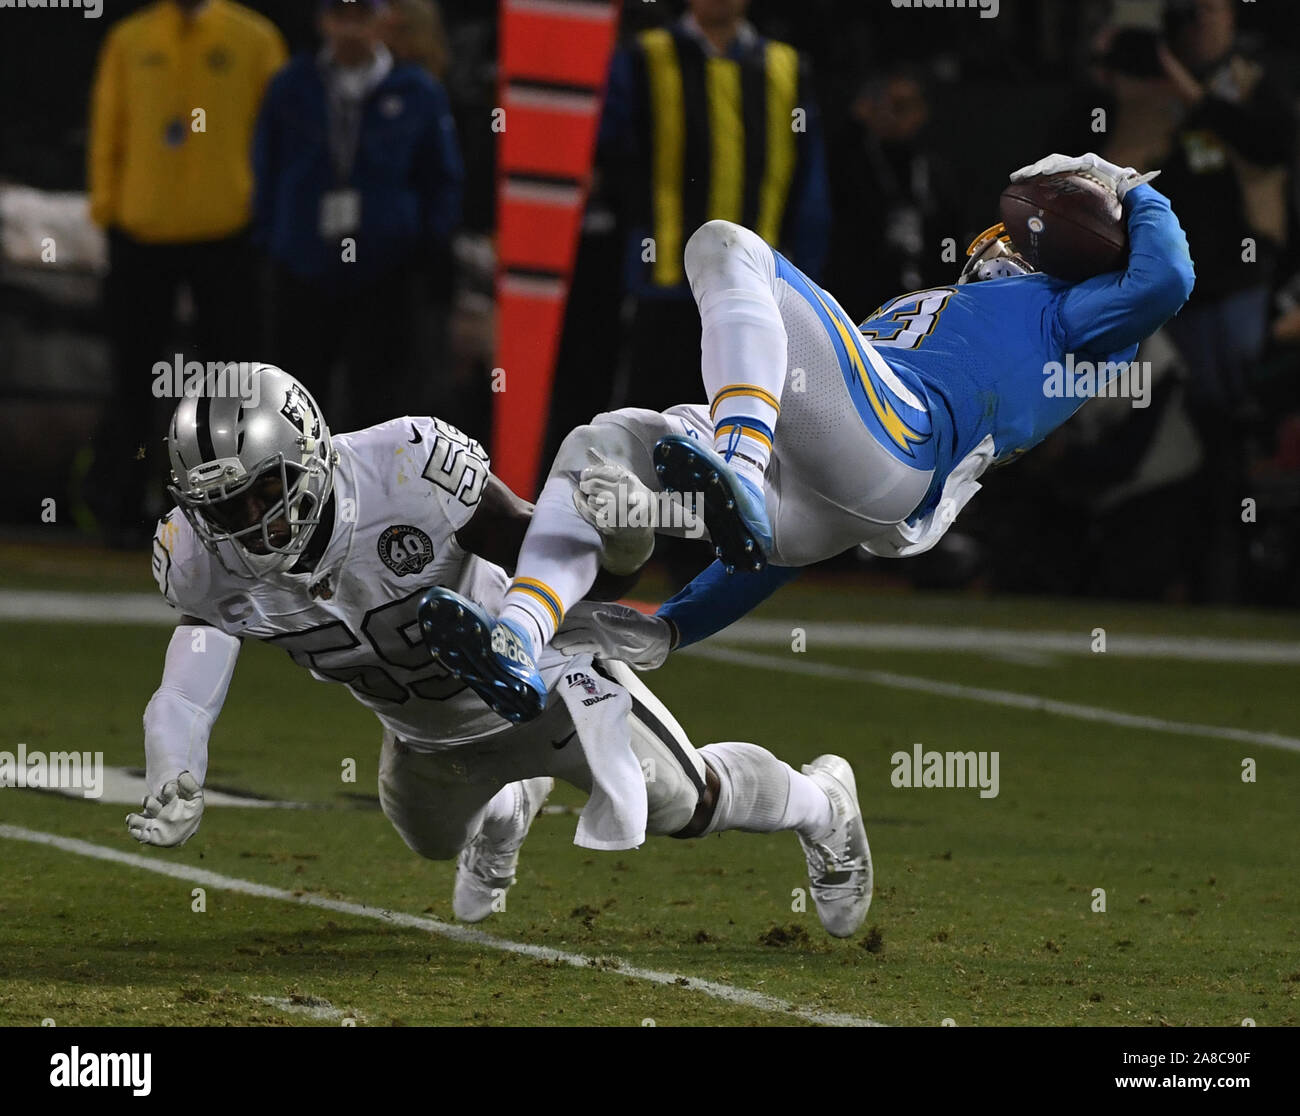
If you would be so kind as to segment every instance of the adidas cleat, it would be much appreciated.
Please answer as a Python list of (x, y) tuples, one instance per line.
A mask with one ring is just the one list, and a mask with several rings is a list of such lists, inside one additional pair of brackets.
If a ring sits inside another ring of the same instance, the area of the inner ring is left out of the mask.
[(664, 490), (670, 492), (699, 493), (703, 500), (705, 524), (713, 541), (715, 554), (725, 565), (728, 573), (741, 569), (757, 572), (765, 567), (772, 548), (772, 533), (766, 509), (764, 494), (746, 478), (738, 474), (711, 448), (688, 436), (674, 434), (663, 437), (656, 443), (653, 453), (656, 473)]
[(493, 620), (481, 606), (448, 589), (439, 587), (430, 590), (421, 597), (417, 612), (422, 637), (428, 650), (458, 679), (466, 684), (498, 715), (515, 723), (533, 720), (546, 706), (547, 690), (537, 670), (525, 637), (509, 624)]
[(502, 909), (505, 892), (514, 884), (520, 849), (532, 823), (553, 787), (553, 778), (537, 777), (514, 784), (516, 801), (511, 835), (499, 841), (491, 841), (481, 832), (459, 854), (453, 894), (453, 910), (457, 919), (470, 923), (480, 922), (497, 910)]
[(842, 938), (850, 937), (860, 928), (870, 907), (873, 887), (873, 866), (852, 769), (842, 757), (822, 754), (801, 770), (828, 794), (833, 808), (833, 830), (824, 840), (813, 842), (799, 836), (808, 866), (811, 892), (820, 921), (831, 935)]

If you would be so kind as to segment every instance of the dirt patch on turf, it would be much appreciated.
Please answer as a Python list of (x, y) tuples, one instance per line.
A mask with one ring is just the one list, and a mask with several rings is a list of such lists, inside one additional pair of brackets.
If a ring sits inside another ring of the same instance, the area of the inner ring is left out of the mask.
[(784, 926), (774, 925), (758, 937), (759, 944), (776, 947), (798, 946), (803, 947), (809, 946), (811, 942), (806, 929), (801, 924), (791, 924)]

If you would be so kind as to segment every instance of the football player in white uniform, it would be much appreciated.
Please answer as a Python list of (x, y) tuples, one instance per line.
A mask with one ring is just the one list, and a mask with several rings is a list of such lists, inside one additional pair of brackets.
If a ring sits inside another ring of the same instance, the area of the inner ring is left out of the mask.
[[(382, 728), (379, 792), (382, 809), (409, 847), (428, 859), (459, 859), (452, 905), (458, 918), (477, 922), (493, 911), (495, 899), (513, 883), (521, 843), (557, 776), (590, 793), (574, 843), (607, 850), (637, 847), (648, 833), (690, 838), (727, 829), (796, 832), (806, 853), (817, 912), (830, 933), (847, 937), (861, 925), (872, 896), (871, 862), (852, 771), (840, 757), (822, 756), (799, 772), (754, 744), (726, 742), (695, 749), (674, 717), (625, 665), (547, 649), (533, 665), (553, 699), (544, 714), (522, 725), (505, 720), (430, 655), (416, 610), (425, 591), (444, 585), (478, 607), (499, 610), (532, 509), (494, 477), (480, 444), (435, 418), (406, 417), (333, 438), (310, 393), (280, 368), (258, 365), (246, 396), (186, 398), (178, 405), (167, 436), (176, 506), (158, 525), (153, 548), (154, 573), (162, 592), (181, 615), (166, 654), (163, 679), (144, 714), (148, 793), (141, 811), (127, 816), (128, 832), (142, 843), (175, 847), (193, 835), (201, 820), (209, 734), (224, 702), (243, 638), (278, 645), (319, 680), (341, 682), (378, 717)], [(615, 531), (607, 551), (619, 557), (608, 590), (646, 557), (645, 540), (634, 531)], [(602, 475), (615, 483), (627, 475), (614, 468)]]

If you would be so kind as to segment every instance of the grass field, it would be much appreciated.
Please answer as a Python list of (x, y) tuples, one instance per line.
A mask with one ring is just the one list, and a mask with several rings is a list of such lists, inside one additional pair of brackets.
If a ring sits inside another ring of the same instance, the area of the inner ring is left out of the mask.
[[(795, 837), (733, 833), (692, 842), (653, 840), (636, 852), (599, 854), (574, 847), (572, 812), (538, 818), (505, 910), (481, 926), (496, 942), (294, 901), (344, 901), (450, 923), (453, 864), (425, 862), (407, 850), (374, 803), (379, 727), (342, 687), (318, 684), (276, 650), (247, 645), (211, 746), (210, 784), (313, 805), (301, 810), (209, 806), (199, 834), (180, 850), (141, 849), (124, 832), (125, 808), (6, 788), (0, 795), (0, 952), (0, 1024), (317, 1024), (462, 1024), (765, 1025), (833, 1021), (842, 1016), (900, 1025), (1079, 1024), (1300, 1025), (1300, 857), (1296, 837), (1300, 750), (1295, 661), (1243, 662), (1243, 641), (1300, 642), (1297, 617), (1093, 603), (920, 597), (839, 582), (789, 588), (757, 614), (777, 632), (804, 627), (807, 650), (792, 652), (790, 636), (676, 657), (649, 680), (696, 741), (754, 739), (797, 765), (830, 750), (854, 763), (876, 864), (876, 896), (862, 934), (833, 941), (791, 896), (808, 881)], [(140, 714), (158, 679), (168, 631), (159, 626), (22, 622), (0, 622), (0, 748), (103, 750), (107, 765), (142, 765)], [(964, 649), (854, 646), (821, 639), (827, 621), (1077, 635), (1079, 650)], [(0, 553), (6, 588), (148, 592), (147, 564), (107, 563), (80, 552), (52, 562), (13, 548)], [(927, 749), (998, 752), (1000, 793), (893, 787), (891, 755), (920, 741)], [(193, 881), (13, 838), (15, 828), (77, 839), (133, 857), (283, 890), (264, 898), (208, 883), (205, 912), (192, 911)], [(1124, 636), (1169, 636), (1168, 654), (1120, 654)], [(1005, 704), (1006, 693), (1072, 704), (1054, 711)], [(585, 962), (495, 948), (505, 942), (581, 955)], [(1093, 655), (1087, 645), (1099, 626), (1118, 650)], [(1196, 638), (1216, 641), (1198, 658), (1175, 657)], [(580, 793), (558, 785), (552, 804), (580, 806)], [(340, 782), (343, 759), (357, 760), (357, 784)], [(1256, 781), (1242, 781), (1244, 759), (1256, 761)], [(1152, 718), (1135, 726), (1109, 713)]]

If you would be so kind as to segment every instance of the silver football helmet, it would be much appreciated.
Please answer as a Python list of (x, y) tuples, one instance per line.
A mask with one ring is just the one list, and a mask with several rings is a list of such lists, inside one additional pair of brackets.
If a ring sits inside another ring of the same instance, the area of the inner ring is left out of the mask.
[(1035, 273), (1036, 269), (1021, 255), (1017, 252), (1004, 225), (999, 223), (979, 234), (967, 249), (967, 261), (957, 281), (958, 285), (992, 279), (1003, 278)]
[[(167, 490), (182, 510), (205, 548), (233, 575), (254, 578), (289, 569), (300, 556), (321, 520), (321, 513), (332, 492), (337, 455), (321, 410), (305, 387), (289, 374), (272, 365), (254, 364), (237, 393), (188, 396), (175, 409), (167, 439), (172, 478)], [(262, 483), (272, 503), (248, 523), (249, 490)]]

